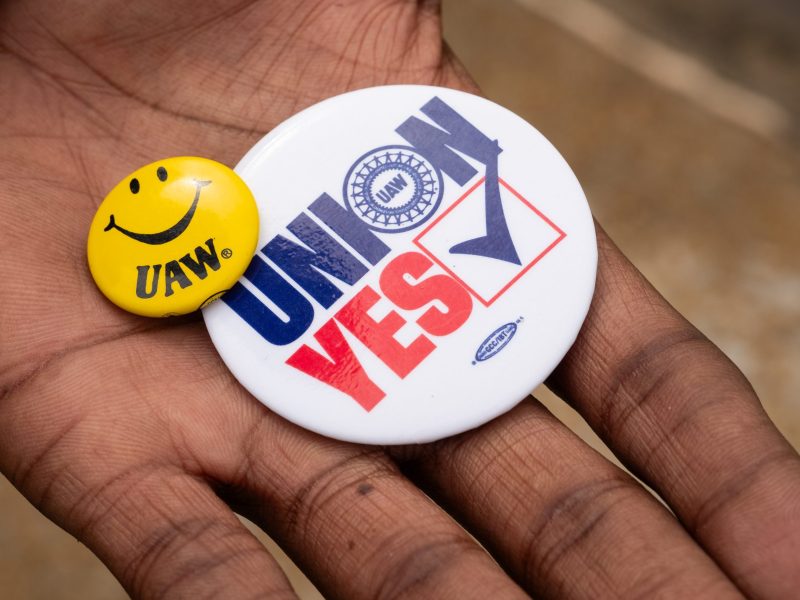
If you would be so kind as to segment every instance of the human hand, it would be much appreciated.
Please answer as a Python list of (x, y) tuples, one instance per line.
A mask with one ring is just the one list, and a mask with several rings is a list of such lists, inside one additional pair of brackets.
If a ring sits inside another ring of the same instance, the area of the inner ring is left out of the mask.
[[(409, 597), (506, 598), (531, 593), (549, 597), (710, 596), (790, 597), (800, 585), (800, 461), (763, 413), (751, 389), (738, 370), (664, 301), (599, 230), (600, 262), (595, 300), (582, 334), (549, 383), (582, 414), (627, 466), (660, 494), (678, 520), (636, 482), (593, 452), (532, 399), (478, 430), (428, 446), (382, 450), (327, 440), (289, 424), (249, 397), (224, 368), (197, 317), (152, 321), (124, 313), (101, 298), (86, 269), (84, 237), (103, 194), (132, 169), (160, 157), (197, 154), (232, 164), (267, 130), (309, 104), (349, 89), (387, 83), (428, 83), (475, 91), (474, 85), (442, 45), (436, 3), (390, 0), (212, 3), (99, 1), (78, 7), (41, 1), (3, 6), (0, 36), (2, 134), (6, 142), (0, 150), (0, 216), (7, 259), (0, 263), (0, 341), (0, 469), (38, 508), (94, 550), (134, 597), (223, 596), (293, 596), (277, 565), (235, 517), (232, 508), (251, 518), (281, 543), (329, 598)], [(488, 549), (504, 571), (429, 498), (446, 507)]]

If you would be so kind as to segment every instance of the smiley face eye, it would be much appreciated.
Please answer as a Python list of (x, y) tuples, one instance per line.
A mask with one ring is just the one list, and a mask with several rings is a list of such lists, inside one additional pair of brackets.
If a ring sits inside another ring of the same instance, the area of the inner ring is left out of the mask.
[(140, 184), (137, 178), (132, 178), (129, 185), (130, 189), (133, 194), (137, 194), (139, 192), (140, 188)]
[(168, 174), (166, 170), (163, 166), (159, 166), (157, 170), (157, 176), (160, 181), (166, 181)]

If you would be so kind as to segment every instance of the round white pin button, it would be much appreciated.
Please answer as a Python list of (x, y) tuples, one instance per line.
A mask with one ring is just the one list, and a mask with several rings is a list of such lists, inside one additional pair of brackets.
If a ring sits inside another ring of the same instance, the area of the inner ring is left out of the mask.
[(290, 118), (255, 145), (235, 168), (254, 193), (260, 212), (259, 250), (242, 279), (218, 302), (203, 310), (210, 337), (233, 374), (257, 399), (292, 422), (333, 438), (370, 444), (400, 444), (432, 441), (476, 427), (512, 408), (551, 373), (575, 340), (589, 307), (595, 283), (597, 252), (593, 219), (580, 185), (561, 155), (536, 129), (515, 114), (483, 98), (448, 89), (423, 86), (390, 86), (360, 90), (326, 100)]

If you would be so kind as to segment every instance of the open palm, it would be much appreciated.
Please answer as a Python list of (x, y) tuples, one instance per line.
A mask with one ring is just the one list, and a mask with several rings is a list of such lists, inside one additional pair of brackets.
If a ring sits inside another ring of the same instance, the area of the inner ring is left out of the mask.
[[(553, 597), (737, 597), (788, 597), (800, 587), (800, 459), (769, 422), (745, 379), (725, 357), (670, 308), (599, 231), (601, 263), (596, 297), (583, 333), (549, 383), (582, 414), (627, 465), (665, 499), (675, 517), (634, 480), (595, 454), (532, 399), (480, 429), (436, 444), (388, 451), (327, 440), (289, 424), (252, 399), (226, 371), (197, 316), (153, 321), (124, 313), (104, 300), (91, 281), (85, 259), (85, 239), (91, 218), (107, 190), (134, 168), (162, 157), (197, 154), (233, 164), (253, 143), (283, 119), (323, 98), (355, 88), (390, 83), (424, 83), (474, 90), (474, 85), (442, 44), (436, 1), (389, 0), (192, 2), (58, 2), (39, 0), (0, 7), (0, 225), (3, 254), (0, 271), (0, 469), (42, 512), (91, 547), (134, 597), (294, 597), (290, 586), (270, 556), (234, 516), (233, 509), (253, 519), (285, 547), (327, 596), (341, 598), (509, 598), (531, 593)], [(445, 506), (486, 549), (481, 547), (439, 506)]]

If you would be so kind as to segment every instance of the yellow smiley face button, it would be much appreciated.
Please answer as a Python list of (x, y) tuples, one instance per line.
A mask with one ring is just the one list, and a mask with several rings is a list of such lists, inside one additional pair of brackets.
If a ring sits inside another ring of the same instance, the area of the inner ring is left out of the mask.
[(184, 314), (197, 310), (220, 296), (241, 277), (254, 255), (259, 233), (258, 210), (251, 191), (233, 170), (215, 161), (194, 157), (177, 157), (156, 162), (137, 170), (114, 187), (101, 204), (90, 227), (87, 248), (90, 271), (98, 287), (109, 300), (127, 311), (145, 316), (158, 317)]

